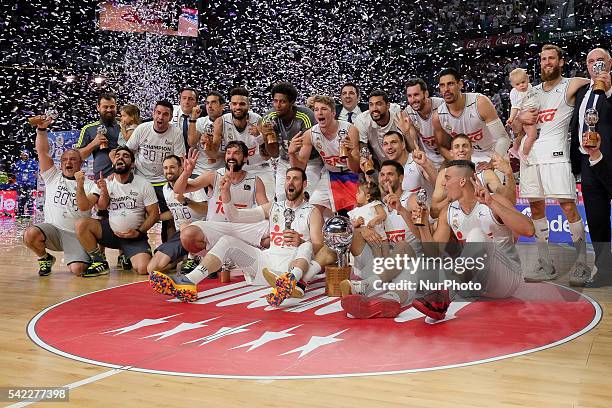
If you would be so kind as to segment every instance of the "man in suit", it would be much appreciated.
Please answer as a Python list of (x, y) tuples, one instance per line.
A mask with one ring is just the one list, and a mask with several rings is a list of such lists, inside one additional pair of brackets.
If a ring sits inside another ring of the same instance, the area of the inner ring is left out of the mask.
[[(612, 286), (612, 270), (611, 266), (612, 257), (610, 252), (611, 228), (610, 224), (612, 188), (612, 91), (610, 78), (611, 56), (605, 49), (595, 48), (587, 54), (587, 66), (591, 81), (577, 91), (574, 111), (570, 126), (571, 132), (571, 147), (570, 154), (573, 174), (581, 174), (583, 196), (589, 230), (596, 256), (595, 261), (597, 272), (591, 279), (586, 282), (586, 287), (593, 287)], [(585, 111), (590, 108), (595, 108), (599, 114), (599, 121), (595, 128), (599, 136), (598, 146), (594, 148), (584, 147), (584, 134), (589, 126), (584, 122)], [(606, 72), (597, 75), (593, 70), (593, 64), (598, 61), (604, 61), (606, 66)], [(595, 79), (601, 81), (605, 84), (605, 94), (596, 94), (593, 89)]]
[(336, 104), (336, 119), (346, 121), (352, 124), (361, 113), (368, 110), (368, 104), (362, 103), (359, 102), (360, 96), (360, 91), (357, 85), (348, 81), (341, 88), (341, 104)]

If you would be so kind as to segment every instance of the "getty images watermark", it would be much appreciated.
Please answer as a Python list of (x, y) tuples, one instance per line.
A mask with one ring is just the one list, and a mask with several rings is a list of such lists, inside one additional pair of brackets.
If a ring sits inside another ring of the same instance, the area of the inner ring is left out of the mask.
[[(456, 276), (463, 275), (467, 272), (473, 276), (478, 274), (484, 270), (487, 254), (477, 257), (459, 257), (455, 258), (429, 257), (422, 256), (412, 257), (405, 254), (397, 254), (393, 257), (375, 257), (373, 263), (373, 273), (380, 275), (387, 270), (402, 271), (414, 275), (420, 271), (429, 274), (434, 274), (441, 271), (447, 276)], [(460, 282), (455, 279), (420, 279), (416, 281), (408, 279), (396, 279), (402, 276), (401, 271), (393, 282), (386, 282), (377, 279), (373, 284), (374, 290), (395, 290), (422, 291), (443, 290), (466, 291), (477, 291), (482, 290), (482, 284), (474, 281)]]

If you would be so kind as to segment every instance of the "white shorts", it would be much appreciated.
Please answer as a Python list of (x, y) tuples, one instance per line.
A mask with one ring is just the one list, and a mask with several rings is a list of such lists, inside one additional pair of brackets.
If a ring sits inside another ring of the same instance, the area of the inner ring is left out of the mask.
[(567, 162), (548, 163), (528, 165), (521, 161), (520, 168), (520, 198), (531, 198), (546, 199), (544, 198), (576, 200), (576, 182), (571, 170), (571, 164)]
[[(308, 162), (306, 169), (307, 181), (307, 186), (305, 190), (311, 198), (320, 179), (323, 167), (319, 158)], [(275, 193), (278, 202), (286, 199), (284, 187), (285, 186), (286, 172), (291, 166), (289, 162), (279, 159), (275, 176), (276, 180), (276, 189)]]
[(211, 248), (224, 236), (232, 236), (250, 245), (258, 247), (262, 239), (269, 235), (269, 223), (267, 219), (256, 223), (237, 223), (218, 221), (197, 221), (190, 224), (201, 229), (205, 236), (208, 243), (207, 250)]

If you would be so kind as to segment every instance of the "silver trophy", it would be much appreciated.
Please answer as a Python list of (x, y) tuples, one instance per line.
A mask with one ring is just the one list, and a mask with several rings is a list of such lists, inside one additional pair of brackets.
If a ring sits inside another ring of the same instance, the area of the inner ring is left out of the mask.
[(589, 108), (585, 112), (584, 122), (588, 125), (588, 129), (586, 133), (583, 137), (584, 138), (583, 145), (586, 147), (593, 148), (597, 147), (598, 137), (595, 127), (599, 120), (599, 115), (597, 110), (593, 108)]
[[(102, 125), (101, 125), (97, 127), (96, 132), (99, 134), (106, 136), (107, 134), (107, 130), (106, 126)], [(108, 144), (105, 142), (104, 142), (100, 144), (99, 148), (102, 149), (106, 149), (108, 148)]]
[(426, 208), (427, 198), (427, 193), (425, 189), (421, 188), (417, 193), (416, 197), (416, 201), (420, 208), (420, 212), (413, 222), (415, 226), (424, 226), (425, 224), (426, 213), (427, 207)]
[(295, 218), (295, 212), (294, 210), (290, 208), (286, 208), (283, 214), (285, 222), (285, 230), (290, 230), (293, 222)]
[[(604, 94), (606, 90), (604, 82), (599, 80), (594, 80), (592, 92), (599, 95)], [(603, 61), (596, 61), (593, 65), (593, 72), (596, 76), (602, 73), (602, 72), (606, 72), (606, 63)]]
[(347, 217), (337, 215), (325, 221), (323, 228), (323, 233), (324, 243), (331, 249), (337, 253), (338, 267), (348, 267), (347, 251), (351, 244), (353, 235), (353, 228), (351, 222)]

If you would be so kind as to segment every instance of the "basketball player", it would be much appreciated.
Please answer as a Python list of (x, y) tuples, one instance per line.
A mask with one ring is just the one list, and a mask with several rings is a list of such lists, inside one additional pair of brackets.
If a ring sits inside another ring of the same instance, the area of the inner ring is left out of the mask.
[(114, 177), (110, 180), (100, 179), (96, 192), (99, 196), (97, 202), (98, 209), (108, 209), (110, 218), (100, 220), (85, 218), (76, 222), (76, 231), (77, 237), (91, 258), (91, 264), (83, 274), (85, 276), (96, 276), (108, 274), (109, 266), (98, 246), (98, 242), (105, 247), (120, 249), (130, 260), (137, 273), (142, 275), (147, 274), (147, 265), (151, 258), (151, 250), (149, 246), (147, 232), (159, 219), (159, 209), (155, 192), (150, 183), (144, 177), (131, 173), (135, 160), (133, 152), (125, 146), (116, 149), (113, 161)]
[[(287, 169), (291, 166), (288, 151), (291, 140), (297, 135), (301, 134), (312, 127), (315, 122), (314, 113), (309, 108), (294, 105), (298, 95), (297, 89), (290, 83), (281, 82), (272, 87), (273, 108), (264, 115), (258, 129), (263, 136), (266, 144), (266, 151), (274, 158), (278, 158), (277, 166), (275, 172), (276, 186), (275, 197), (281, 202), (284, 198), (284, 176)], [(322, 165), (321, 159), (316, 152), (312, 151), (306, 168), (306, 172), (309, 182), (309, 186), (307, 190), (308, 195), (312, 196), (313, 191), (321, 175)], [(276, 136), (277, 143), (269, 143), (271, 136)]]
[(218, 270), (226, 259), (230, 259), (244, 271), (247, 282), (254, 284), (265, 284), (264, 274), (267, 269), (276, 274), (282, 274), (275, 282), (276, 288), (267, 298), (269, 303), (276, 306), (291, 295), (296, 283), (308, 269), (314, 251), (318, 251), (323, 246), (322, 227), (323, 221), (319, 211), (305, 200), (304, 191), (307, 182), (305, 171), (298, 168), (289, 168), (286, 173), (285, 190), (286, 200), (266, 204), (250, 209), (236, 209), (230, 189), (231, 182), (227, 176), (222, 181), (223, 207), (230, 221), (241, 223), (258, 223), (268, 218), (271, 243), (270, 248), (263, 251), (235, 238), (225, 237), (221, 238), (208, 253), (198, 267), (188, 274), (168, 276), (158, 272), (153, 272), (150, 277), (151, 286), (161, 294), (172, 295), (184, 301), (197, 301), (197, 284), (207, 276), (209, 272)]
[[(489, 192), (502, 195), (512, 203), (516, 205), (516, 184), (511, 167), (508, 161), (504, 159), (496, 153), (494, 153), (490, 162), (490, 166), (476, 171), (476, 176), (480, 182)], [(431, 202), (431, 216), (436, 219), (449, 202), (444, 185), (445, 169), (441, 169), (436, 180), (435, 188)], [(456, 160), (466, 160), (471, 161), (472, 155), (472, 144), (469, 138), (462, 134), (455, 136), (451, 142), (451, 146), (450, 155)], [(502, 174), (507, 184), (502, 183), (494, 170)]]
[(181, 273), (187, 273), (197, 266), (197, 262), (192, 255), (187, 252), (181, 244), (180, 231), (193, 222), (204, 219), (207, 213), (208, 199), (203, 189), (191, 193), (179, 194), (175, 193), (173, 188), (174, 184), (183, 170), (181, 158), (175, 155), (171, 155), (166, 157), (163, 164), (164, 168), (164, 173), (167, 183), (164, 187), (163, 191), (169, 211), (161, 214), (159, 219), (164, 220), (173, 219), (176, 227), (177, 231), (169, 240), (158, 247), (147, 267), (149, 273), (156, 270), (161, 271), (165, 270), (171, 264), (179, 261), (186, 256), (190, 257), (183, 262), (181, 268)]
[(404, 111), (416, 129), (417, 138), (419, 144), (429, 160), (433, 163), (436, 169), (440, 168), (444, 158), (440, 152), (437, 140), (435, 136), (432, 119), (433, 114), (444, 101), (444, 99), (436, 97), (430, 97), (425, 81), (420, 78), (415, 78), (409, 80), (406, 84), (406, 93), (408, 104)]
[(498, 116), (495, 107), (489, 98), (479, 93), (462, 93), (463, 82), (460, 73), (452, 68), (444, 68), (439, 75), (439, 90), (445, 100), (432, 115), (432, 121), (436, 137), (441, 154), (448, 160), (453, 160), (449, 152), (451, 139), (458, 134), (466, 134), (471, 141), (473, 150), (472, 160), (476, 163), (490, 160), (494, 151), (504, 157), (510, 145), (510, 140), (504, 126)]
[[(325, 164), (319, 182), (318, 182), (309, 201), (320, 209), (322, 214), (335, 212), (344, 209), (351, 209), (356, 203), (357, 174), (359, 170), (359, 134), (357, 128), (348, 122), (335, 120), (335, 103), (331, 97), (318, 95), (314, 99), (315, 117), (318, 123), (304, 133), (293, 138), (288, 151), (292, 167), (306, 168), (314, 148)], [(344, 175), (353, 177), (354, 190), (345, 189), (348, 184), (349, 180), (336, 184), (336, 180)], [(348, 157), (340, 157), (340, 149), (341, 145), (350, 150)], [(354, 174), (340, 174), (352, 172)]]
[(580, 285), (590, 278), (591, 270), (586, 264), (586, 246), (585, 229), (576, 205), (576, 184), (571, 169), (568, 138), (569, 125), (573, 113), (575, 97), (578, 89), (590, 81), (585, 78), (565, 78), (560, 74), (564, 65), (563, 52), (557, 45), (548, 44), (543, 46), (540, 55), (542, 83), (534, 87), (539, 103), (539, 112), (532, 110), (520, 114), (518, 122), (514, 121), (513, 127), (523, 122), (530, 125), (535, 125), (538, 130), (538, 136), (528, 157), (529, 164), (521, 161), (520, 172), (520, 195), (530, 201), (531, 215), (535, 226), (538, 251), (538, 266), (524, 275), (527, 282), (535, 282), (556, 279), (557, 272), (551, 260), (548, 246), (549, 230), (545, 209), (545, 199), (556, 199), (568, 221), (573, 243), (577, 251), (577, 260), (570, 273), (570, 281)]
[(402, 121), (400, 105), (390, 102), (388, 95), (383, 90), (375, 90), (369, 94), (369, 111), (361, 114), (357, 119), (355, 125), (359, 131), (359, 135), (360, 143), (365, 146), (369, 144), (370, 150), (374, 153), (374, 157), (380, 164), (386, 159), (383, 147), (383, 136), (390, 131), (395, 131), (402, 134), (410, 151), (414, 150), (414, 140), (408, 135), (403, 133), (400, 127), (400, 122)]
[(192, 176), (194, 178), (206, 171), (213, 171), (219, 168), (223, 167), (223, 154), (226, 145), (222, 143), (217, 154), (205, 149), (212, 140), (213, 134), (213, 122), (223, 114), (226, 105), (224, 97), (220, 93), (215, 91), (208, 92), (205, 102), (207, 116), (200, 118), (201, 110), (199, 106), (195, 106), (191, 112), (189, 123), (189, 143), (190, 147), (196, 148), (199, 153), (198, 160)]
[(47, 132), (49, 126), (53, 120), (50, 116), (37, 126), (35, 146), (38, 157), (41, 177), (45, 183), (45, 222), (28, 227), (24, 233), (24, 241), (27, 247), (38, 256), (39, 276), (45, 276), (49, 275), (56, 260), (54, 256), (46, 252), (46, 248), (55, 251), (63, 251), (65, 261), (70, 271), (80, 277), (89, 264), (89, 257), (77, 239), (75, 232), (75, 223), (78, 219), (90, 217), (90, 211), (97, 200), (95, 193), (95, 185), (91, 180), (87, 179), (81, 171), (82, 161), (79, 151), (72, 149), (66, 150), (61, 157), (60, 170), (56, 167), (49, 153), (50, 149)]
[(244, 142), (247, 146), (249, 155), (243, 169), (251, 174), (260, 178), (264, 184), (268, 198), (271, 201), (274, 197), (275, 184), (273, 170), (270, 164), (269, 157), (265, 150), (265, 145), (262, 137), (257, 129), (257, 124), (262, 117), (250, 110), (249, 90), (241, 87), (231, 89), (230, 96), (230, 113), (227, 113), (216, 119), (214, 123), (214, 136), (212, 144), (212, 151), (218, 151), (221, 145), (225, 145), (233, 140), (238, 140)]
[(179, 194), (197, 191), (207, 187), (211, 193), (208, 206), (206, 221), (197, 221), (184, 228), (181, 232), (181, 244), (189, 253), (200, 254), (207, 249), (211, 248), (222, 236), (230, 234), (257, 246), (266, 235), (267, 223), (263, 222), (258, 224), (238, 225), (234, 223), (229, 223), (223, 208), (220, 186), (221, 181), (227, 174), (231, 183), (231, 190), (234, 204), (240, 208), (249, 208), (267, 203), (268, 201), (263, 183), (259, 177), (253, 176), (243, 168), (249, 150), (243, 141), (229, 141), (225, 154), (225, 167), (212, 172), (206, 171), (195, 179), (188, 181), (198, 159), (198, 152), (192, 148), (184, 161), (184, 169), (174, 184), (174, 191)]

